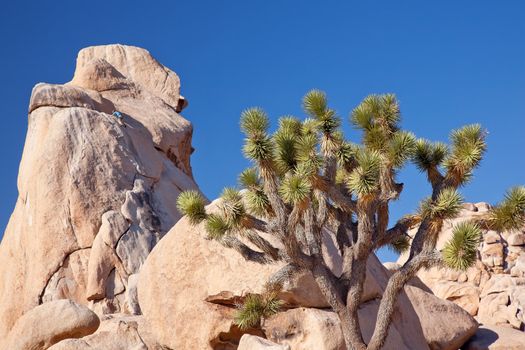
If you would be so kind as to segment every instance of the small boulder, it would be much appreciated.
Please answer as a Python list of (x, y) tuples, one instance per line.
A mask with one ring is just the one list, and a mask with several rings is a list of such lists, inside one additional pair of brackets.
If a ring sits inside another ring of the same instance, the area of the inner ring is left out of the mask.
[(290, 346), (286, 345), (280, 345), (273, 342), (269, 340), (256, 336), (248, 334), (246, 334), (241, 337), (239, 345), (237, 349), (240, 350), (290, 350)]
[(69, 338), (79, 338), (94, 333), (99, 326), (100, 321), (97, 315), (86, 307), (75, 303), (67, 298), (62, 300), (52, 301), (38, 306), (29, 311), (19, 318), (8, 335), (3, 349), (18, 350), (45, 350), (61, 340)]

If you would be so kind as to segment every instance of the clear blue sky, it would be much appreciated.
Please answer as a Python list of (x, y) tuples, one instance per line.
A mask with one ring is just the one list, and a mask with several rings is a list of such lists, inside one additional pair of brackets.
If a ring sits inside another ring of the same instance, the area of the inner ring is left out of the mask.
[[(234, 185), (237, 175), (247, 164), (240, 152), (242, 137), (238, 127), (238, 117), (241, 110), (254, 105), (264, 107), (275, 121), (280, 114), (295, 114), (301, 116), (300, 99), (312, 87), (327, 91), (332, 105), (347, 122), (348, 113), (368, 93), (396, 92), (401, 104), (405, 127), (420, 136), (435, 140), (446, 140), (450, 129), (469, 123), (480, 122), (490, 131), (488, 154), (472, 183), (462, 191), (467, 200), (497, 202), (507, 187), (525, 183), (525, 20), (525, 1), (501, 1), (211, 1), (88, 1), (4, 1), (0, 13), (0, 35), (2, 51), (0, 55), (0, 114), (2, 118), (0, 153), (2, 168), (0, 175), (0, 231), (3, 231), (16, 200), (16, 178), (27, 126), (27, 107), (32, 86), (39, 82), (62, 83), (71, 79), (78, 50), (91, 45), (118, 43), (146, 47), (158, 60), (178, 73), (182, 80), (182, 92), (191, 104), (182, 114), (195, 125), (192, 163), (196, 180), (209, 198), (217, 196), (223, 185)], [(397, 216), (415, 208), (419, 199), (429, 193), (425, 180), (412, 167), (399, 174), (407, 189), (392, 211)], [(348, 137), (356, 141), (359, 135), (347, 126)], [(382, 259), (392, 259), (393, 255), (382, 252)]]

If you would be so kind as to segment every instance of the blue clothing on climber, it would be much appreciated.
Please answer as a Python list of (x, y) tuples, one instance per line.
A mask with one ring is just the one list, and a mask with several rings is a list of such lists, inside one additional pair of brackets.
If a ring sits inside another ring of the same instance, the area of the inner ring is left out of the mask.
[(120, 112), (116, 111), (114, 111), (112, 115), (116, 117), (117, 119), (122, 120), (123, 118), (122, 114)]

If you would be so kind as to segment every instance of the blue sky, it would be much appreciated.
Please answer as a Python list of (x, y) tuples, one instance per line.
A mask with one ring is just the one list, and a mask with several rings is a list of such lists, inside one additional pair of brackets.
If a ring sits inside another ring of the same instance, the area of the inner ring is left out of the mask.
[[(6, 225), (17, 197), (16, 179), (27, 126), (27, 107), (32, 86), (39, 82), (62, 83), (71, 80), (77, 51), (86, 46), (115, 43), (140, 46), (147, 49), (162, 63), (178, 73), (182, 81), (182, 92), (191, 104), (182, 114), (195, 125), (193, 145), (196, 149), (192, 161), (195, 178), (208, 197), (216, 197), (224, 185), (233, 185), (239, 172), (249, 164), (241, 156), (242, 136), (237, 125), (240, 112), (251, 105), (264, 107), (275, 123), (279, 115), (290, 114), (301, 116), (300, 99), (311, 87), (327, 91), (331, 105), (345, 120), (347, 136), (356, 142), (360, 136), (348, 124), (348, 113), (369, 93), (394, 92), (401, 102), (403, 126), (420, 136), (434, 140), (446, 140), (450, 130), (469, 123), (480, 122), (489, 132), (489, 150), (473, 181), (462, 191), (467, 200), (497, 202), (508, 187), (525, 183), (525, 164), (523, 155), (525, 147), (525, 1), (288, 1), (88, 1), (4, 2), (0, 14), (0, 36), (2, 51), (0, 55), (0, 114), (2, 121), (0, 148), (2, 167), (0, 174), (0, 233)], [(406, 190), (392, 210), (394, 217), (413, 210), (429, 190), (423, 176), (411, 167), (399, 174)], [(391, 253), (381, 252), (382, 260), (394, 259)]]

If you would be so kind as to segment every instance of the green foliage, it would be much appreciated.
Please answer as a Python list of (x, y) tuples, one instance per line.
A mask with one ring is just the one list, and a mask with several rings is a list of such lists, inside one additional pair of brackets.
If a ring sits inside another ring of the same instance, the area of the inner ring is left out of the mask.
[(315, 90), (315, 89), (308, 92), (303, 98), (303, 108), (307, 114), (314, 118), (318, 119), (323, 116), (327, 109), (327, 101), (326, 94), (319, 90)]
[(177, 208), (183, 215), (187, 215), (189, 219), (191, 224), (194, 225), (199, 223), (206, 218), (206, 214), (205, 207), (206, 201), (198, 191), (193, 190), (189, 190), (181, 193), (177, 199)]
[(358, 166), (350, 173), (347, 179), (347, 186), (349, 190), (359, 195), (367, 195), (379, 189), (379, 181), (381, 165), (381, 157), (379, 153), (375, 151), (369, 151), (365, 149), (361, 149), (357, 154), (357, 162)]
[(470, 179), (472, 170), (478, 166), (481, 161), (486, 148), (485, 137), (486, 134), (478, 123), (472, 125), (468, 125), (451, 133), (452, 150), (445, 161), (444, 165), (448, 172), (448, 176), (454, 180), (457, 185), (463, 184)]
[[(400, 119), (400, 112), (398, 103), (394, 94), (385, 94), (383, 95), (369, 95), (352, 111), (351, 118), (351, 122), (357, 127), (366, 131), (372, 131), (375, 126), (379, 126), (386, 135), (397, 130)], [(378, 129), (375, 130), (374, 133), (376, 133)]]
[(205, 228), (209, 239), (215, 239), (217, 240), (223, 237), (231, 228), (226, 219), (220, 215), (212, 213), (207, 216), (206, 221)]
[(444, 188), (438, 195), (435, 201), (433, 202), (429, 199), (423, 201), (420, 207), (420, 213), (423, 218), (438, 219), (448, 219), (456, 217), (461, 209), (461, 205), (463, 202), (463, 198), (457, 190), (453, 188)]
[(408, 159), (412, 158), (416, 148), (416, 138), (414, 134), (410, 132), (402, 131), (398, 131), (393, 134), (393, 136), (388, 145), (387, 152), (387, 158), (392, 167), (397, 168), (401, 168), (405, 163)]
[(239, 180), (238, 181), (240, 185), (244, 188), (248, 188), (247, 189), (259, 186), (259, 179), (257, 174), (257, 170), (254, 168), (248, 168), (244, 170), (243, 170), (239, 176)]
[(269, 120), (265, 112), (260, 108), (251, 108), (242, 112), (240, 121), (241, 129), (249, 138), (259, 136), (266, 134), (267, 130), (269, 126)]
[(268, 292), (263, 295), (253, 294), (247, 295), (243, 304), (239, 306), (235, 316), (235, 322), (241, 330), (245, 330), (251, 328), (259, 326), (261, 319), (267, 318), (277, 313), (281, 309), (283, 302), (277, 298), (277, 293), (273, 292)]
[(225, 219), (227, 223), (233, 227), (237, 227), (245, 214), (245, 209), (242, 196), (239, 191), (233, 188), (225, 188), (221, 196), (222, 201), (220, 207), (223, 213)]
[(491, 211), (491, 216), (489, 222), (492, 227), (500, 231), (520, 229), (525, 225), (525, 187), (521, 186), (510, 189), (506, 194), (504, 200)]
[(294, 131), (290, 130), (294, 126), (286, 123), (284, 128), (281, 128), (274, 134), (273, 139), (275, 144), (274, 161), (277, 170), (279, 174), (284, 174), (294, 169), (297, 163), (297, 150), (296, 145), (298, 136)]
[(449, 152), (448, 147), (446, 144), (439, 142), (432, 143), (426, 140), (422, 139), (418, 139), (415, 144), (414, 154), (413, 157), (413, 161), (417, 168), (421, 171), (427, 171), (435, 167), (439, 167), (442, 163)]
[(300, 120), (297, 118), (293, 116), (284, 116), (279, 119), (279, 127), (278, 132), (289, 133), (293, 135), (299, 135), (301, 132), (303, 126)]
[(279, 189), (279, 193), (284, 201), (288, 203), (295, 204), (303, 201), (308, 198), (312, 189), (311, 185), (305, 177), (296, 175), (291, 175), (284, 178)]
[(250, 190), (245, 193), (245, 197), (248, 211), (252, 214), (256, 216), (264, 217), (268, 215), (270, 210), (270, 203), (268, 198), (264, 192), (260, 189), (253, 189), (255, 190)]
[(349, 166), (347, 167), (352, 167), (356, 163), (356, 159), (359, 148), (358, 146), (349, 142), (344, 141), (340, 143), (340, 144), (336, 152), (336, 155), (339, 166), (344, 167)]
[(272, 159), (273, 153), (273, 144), (271, 138), (267, 136), (259, 136), (261, 135), (251, 138), (247, 138), (244, 145), (243, 150), (244, 155), (249, 159), (256, 161), (268, 161)]
[(306, 113), (317, 121), (316, 125), (319, 131), (320, 131), (327, 135), (331, 134), (337, 130), (341, 123), (340, 118), (336, 115), (335, 111), (327, 107), (327, 103), (326, 94), (319, 90), (311, 90), (303, 97), (303, 107)]
[(396, 240), (392, 241), (388, 246), (389, 249), (400, 255), (407, 251), (410, 247), (410, 241), (408, 236), (404, 235), (403, 236), (399, 236)]
[(462, 222), (454, 227), (453, 231), (453, 235), (449, 242), (447, 242), (442, 251), (442, 256), (446, 266), (458, 270), (465, 270), (472, 265), (476, 260), (477, 254), (477, 250), (482, 234), (479, 226), (472, 222)]

